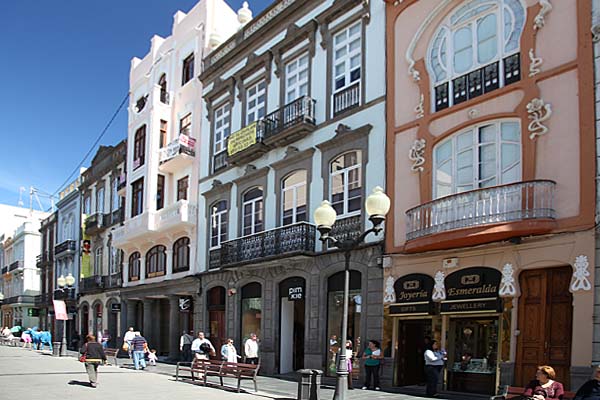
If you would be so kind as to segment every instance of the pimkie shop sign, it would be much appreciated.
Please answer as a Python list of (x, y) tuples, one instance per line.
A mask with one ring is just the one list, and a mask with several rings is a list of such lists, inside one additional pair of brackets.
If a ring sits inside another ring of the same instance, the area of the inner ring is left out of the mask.
[(416, 315), (428, 315), (434, 313), (434, 304), (431, 300), (434, 285), (434, 281), (431, 276), (423, 274), (416, 273), (403, 276), (395, 281), (394, 288), (396, 299), (396, 303), (389, 305), (389, 316)]
[(227, 150), (228, 156), (231, 156), (242, 151), (256, 143), (257, 129), (257, 122), (254, 122), (229, 136), (227, 143)]
[(501, 279), (501, 273), (498, 269), (483, 267), (473, 267), (457, 271), (449, 275), (445, 278), (446, 298), (441, 304), (440, 308), (441, 314), (460, 313), (502, 312), (502, 302), (499, 296), (499, 290)]

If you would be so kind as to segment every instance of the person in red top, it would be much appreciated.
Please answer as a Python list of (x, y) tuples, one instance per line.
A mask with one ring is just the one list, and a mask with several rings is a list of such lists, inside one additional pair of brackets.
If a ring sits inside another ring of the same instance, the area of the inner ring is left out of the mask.
[(564, 393), (563, 385), (559, 382), (555, 381), (556, 374), (553, 368), (549, 366), (539, 366), (536, 372), (536, 379), (530, 382), (526, 388), (525, 392), (523, 394), (524, 397), (536, 400), (562, 400)]

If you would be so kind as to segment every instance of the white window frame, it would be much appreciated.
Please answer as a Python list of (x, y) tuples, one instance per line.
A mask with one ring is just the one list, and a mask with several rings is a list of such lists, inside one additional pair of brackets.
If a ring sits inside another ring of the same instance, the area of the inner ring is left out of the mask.
[[(362, 22), (360, 20), (339, 31), (333, 35), (333, 59), (332, 74), (333, 82), (332, 93), (335, 94), (344, 90), (356, 82), (360, 84), (363, 76), (362, 53)], [(358, 69), (360, 71), (358, 79), (352, 81), (351, 76), (352, 72)], [(336, 89), (336, 80), (342, 77), (344, 78), (344, 85)], [(359, 63), (358, 67), (352, 67), (351, 60), (357, 56), (359, 57)], [(335, 68), (343, 63), (343, 73), (338, 74)], [(351, 29), (358, 27), (358, 32), (350, 36)], [(342, 36), (346, 34), (346, 38), (337, 43), (337, 38)], [(352, 50), (351, 47), (358, 38), (358, 46)], [(338, 52), (345, 50), (345, 54), (338, 56)]]
[[(213, 147), (214, 155), (216, 155), (227, 150), (226, 142), (228, 137), (231, 133), (231, 108), (229, 103), (225, 103), (214, 111), (214, 142)], [(219, 127), (219, 123), (221, 124)]]
[[(298, 211), (298, 191), (301, 187), (305, 187), (305, 199), (304, 199), (306, 207), (307, 208), (305, 213), (308, 214), (308, 200), (306, 195), (307, 193), (306, 189), (307, 187), (307, 170), (297, 170), (287, 175), (282, 181), (281, 186), (281, 203), (282, 207), (281, 214), (281, 226), (285, 226), (297, 223)], [(284, 224), (285, 212), (285, 196), (287, 192), (291, 192), (292, 200), (293, 198), (292, 215), (292, 221), (288, 224)], [(289, 186), (285, 187), (285, 181), (296, 173), (305, 173), (305, 180)]]
[(95, 252), (94, 255), (94, 276), (98, 276), (102, 275), (102, 265), (103, 249), (102, 247), (98, 247)]
[[(227, 207), (227, 203), (225, 203), (225, 210), (217, 211), (217, 205), (222, 201), (218, 201), (211, 206), (210, 221), (210, 235), (209, 239), (210, 241), (209, 246), (209, 250), (212, 250), (220, 248), (222, 243), (221, 239), (222, 233), (222, 226), (223, 218), (227, 215), (228, 211)], [(216, 226), (217, 231), (216, 240), (217, 244), (213, 246), (213, 238), (216, 238), (213, 234), (213, 230)], [(228, 226), (227, 229), (228, 232)]]
[[(348, 211), (349, 205), (349, 176), (351, 171), (358, 170), (358, 175), (361, 181), (361, 190), (363, 187), (364, 183), (362, 179), (362, 159), (363, 155), (361, 150), (351, 150), (338, 155), (331, 160), (329, 164), (329, 172), (330, 176), (329, 181), (329, 199), (333, 206), (333, 187), (334, 177), (341, 175), (344, 189), (343, 192), (344, 199), (343, 204), (343, 210), (341, 214), (338, 214), (338, 217), (348, 217), (358, 215), (361, 213), (361, 207), (355, 211)], [(361, 162), (334, 172), (331, 171), (332, 165), (335, 160), (343, 156), (352, 152), (356, 152), (360, 154)]]
[[(264, 191), (262, 187), (259, 187), (263, 195), (247, 201), (243, 201), (242, 206), (242, 225), (241, 223), (242, 231), (242, 236), (247, 236), (262, 232), (264, 231)], [(246, 227), (245, 222), (247, 214), (245, 212), (247, 204), (251, 207), (250, 217), (251, 216), (250, 232), (246, 234)], [(257, 221), (256, 217), (257, 213), (257, 206), (259, 202), (262, 205), (260, 215), (261, 219), (262, 229), (258, 232), (256, 225)], [(249, 191), (256, 188), (251, 188), (242, 195), (242, 199)]]
[[(308, 95), (310, 87), (309, 71), (310, 61), (310, 56), (308, 52), (306, 52), (286, 63), (285, 68), (285, 89), (284, 93), (285, 99), (285, 103), (288, 104), (304, 96)], [(301, 62), (302, 60), (306, 60), (306, 64), (302, 65)], [(304, 85), (306, 90), (300, 90)], [(300, 76), (305, 73), (304, 79)], [(290, 81), (294, 81), (291, 84)]]
[(97, 188), (96, 195), (96, 211), (99, 215), (100, 214), (104, 213), (104, 202), (105, 190), (104, 186), (101, 186)]
[(112, 205), (111, 209), (113, 212), (118, 210), (120, 207), (120, 197), (118, 193), (119, 177), (119, 175), (115, 175), (113, 179), (112, 190), (112, 194), (111, 201)]
[(84, 196), (83, 208), (83, 212), (84, 214), (89, 216), (91, 212), (91, 197), (89, 194)]
[[(437, 149), (452, 140), (452, 154), (451, 158), (452, 168), (452, 182), (451, 195), (461, 193), (457, 191), (457, 158), (458, 154), (456, 142), (457, 138), (464, 133), (471, 132), (473, 135), (472, 147), (473, 155), (473, 181), (473, 190), (484, 189), (485, 187), (480, 187), (479, 172), (479, 149), (481, 145), (477, 134), (482, 127), (492, 125), (496, 125), (496, 139), (494, 143), (496, 147), (496, 182), (495, 186), (518, 182), (522, 180), (523, 160), (523, 145), (521, 140), (517, 142), (502, 140), (502, 131), (501, 125), (508, 122), (517, 123), (519, 127), (519, 139), (522, 139), (522, 127), (519, 120), (515, 119), (503, 119), (499, 120), (486, 121), (479, 124), (473, 125), (453, 134), (433, 147), (433, 175), (432, 184), (433, 200), (444, 196), (438, 196), (438, 180), (437, 176), (438, 170), (438, 164)], [(517, 144), (520, 146), (519, 151), (519, 163), (521, 166), (518, 176), (515, 181), (507, 182), (502, 182), (502, 144)], [(465, 151), (461, 150), (461, 153)]]
[[(246, 126), (252, 123), (261, 119), (266, 115), (267, 88), (266, 79), (261, 79), (261, 80), (249, 86), (246, 90)], [(262, 95), (264, 101), (258, 102)], [(262, 89), (259, 86), (264, 85)], [(252, 114), (253, 118), (252, 120), (250, 116)], [(250, 106), (253, 101), (254, 105)], [(260, 115), (261, 109), (262, 111), (262, 115)]]

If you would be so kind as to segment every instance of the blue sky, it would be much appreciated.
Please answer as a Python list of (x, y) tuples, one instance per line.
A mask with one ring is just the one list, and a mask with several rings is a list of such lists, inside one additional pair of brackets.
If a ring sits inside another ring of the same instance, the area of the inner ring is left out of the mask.
[[(173, 14), (178, 10), (189, 11), (199, 0), (113, 0), (93, 1), (71, 0), (20, 0), (16, 1), (2, 1), (0, 8), (0, 75), (3, 79), (0, 101), (0, 203), (14, 205), (19, 202), (19, 187), (26, 187), (22, 200), (27, 208), (29, 204), (29, 187), (33, 186), (44, 192), (55, 193), (83, 158), (127, 93), (130, 59), (134, 56), (143, 57), (148, 51), (152, 34), (167, 36), (171, 30)], [(127, 115), (124, 107), (99, 144), (109, 145), (116, 144), (127, 136)], [(256, 15), (273, 0), (250, 0), (250, 7)], [(235, 10), (240, 9), (243, 0), (225, 0)], [(49, 200), (41, 198), (44, 207), (49, 207)], [(83, 165), (88, 166), (96, 148)]]

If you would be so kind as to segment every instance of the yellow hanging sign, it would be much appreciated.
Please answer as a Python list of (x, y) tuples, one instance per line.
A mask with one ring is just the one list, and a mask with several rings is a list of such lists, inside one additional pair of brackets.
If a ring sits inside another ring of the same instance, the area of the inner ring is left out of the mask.
[(258, 122), (254, 122), (229, 136), (227, 143), (227, 151), (229, 156), (231, 156), (239, 152), (240, 152), (256, 143), (257, 123)]

